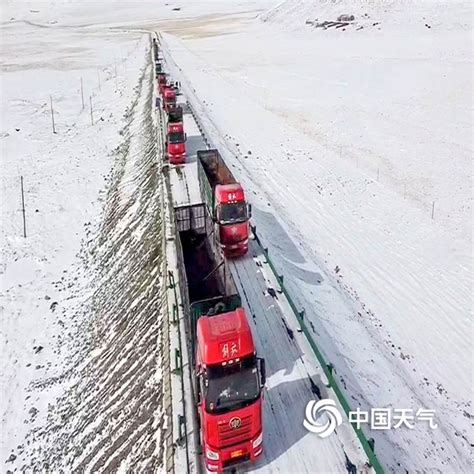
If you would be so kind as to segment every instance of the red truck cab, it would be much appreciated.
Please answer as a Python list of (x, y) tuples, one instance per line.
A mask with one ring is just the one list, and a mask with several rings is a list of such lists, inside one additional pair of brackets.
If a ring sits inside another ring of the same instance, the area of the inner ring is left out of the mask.
[(248, 251), (249, 221), (251, 214), (251, 207), (246, 201), (244, 191), (240, 183), (238, 183), (217, 149), (197, 150), (198, 172), (201, 194), (215, 225), (215, 234), (222, 251), (226, 257), (235, 257), (243, 255)]
[(196, 373), (198, 377), (198, 407), (204, 460), (207, 470), (215, 472), (220, 472), (243, 462), (255, 460), (263, 451), (262, 418), (262, 407), (263, 389), (265, 382), (265, 367), (263, 359), (257, 358), (250, 327), (243, 307), (213, 316), (201, 316), (197, 322)]
[(163, 107), (167, 113), (170, 108), (171, 107), (175, 107), (176, 105), (176, 92), (173, 88), (169, 86), (165, 86), (163, 89)]
[(176, 123), (168, 123), (166, 145), (167, 155), (169, 160), (171, 164), (181, 164), (185, 162), (185, 158), (186, 152), (185, 146), (186, 136), (184, 132), (183, 122)]
[(158, 83), (157, 88), (158, 86), (158, 93), (161, 95), (163, 95), (163, 89), (166, 85), (167, 83), (166, 74), (163, 72), (161, 72), (157, 74), (157, 79)]
[(236, 256), (245, 254), (248, 250), (249, 222), (249, 208), (246, 202), (244, 191), (240, 183), (216, 185), (215, 190), (215, 196), (216, 218), (219, 225), (219, 240), (227, 256)]

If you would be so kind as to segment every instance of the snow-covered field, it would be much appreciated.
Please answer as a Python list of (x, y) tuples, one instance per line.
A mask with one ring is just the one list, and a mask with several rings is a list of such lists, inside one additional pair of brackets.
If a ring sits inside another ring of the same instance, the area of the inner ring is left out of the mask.
[[(254, 221), (284, 273), (285, 281), (313, 324), (315, 336), (343, 380), (354, 407), (435, 408), (439, 429), (431, 432), (427, 426), (373, 433), (380, 458), (393, 471), (470, 472), (472, 436), (472, 8), (471, 1), (285, 1), (264, 12), (274, 1), (203, 1), (89, 2), (59, 1), (3, 1), (1, 12), (1, 252), (1, 470), (25, 467), (92, 471), (130, 469), (154, 471), (163, 469), (163, 425), (161, 348), (161, 256), (153, 251), (161, 235), (159, 208), (160, 181), (155, 168), (147, 30), (163, 30), (171, 54), (214, 139), (248, 191), (254, 210)], [(316, 24), (335, 20), (342, 13), (355, 15), (353, 25), (323, 28)], [(24, 179), (27, 238), (23, 237), (20, 177)], [(51, 129), (50, 95), (53, 103), (56, 134)]]

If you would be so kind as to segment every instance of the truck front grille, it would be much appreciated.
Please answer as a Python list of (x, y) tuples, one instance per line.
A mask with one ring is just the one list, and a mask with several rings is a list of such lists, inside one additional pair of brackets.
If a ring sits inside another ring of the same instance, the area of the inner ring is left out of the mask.
[(241, 417), (241, 425), (237, 428), (231, 428), (228, 423), (223, 424), (218, 427), (218, 431), (220, 444), (221, 447), (227, 447), (250, 439), (252, 430), (252, 416)]

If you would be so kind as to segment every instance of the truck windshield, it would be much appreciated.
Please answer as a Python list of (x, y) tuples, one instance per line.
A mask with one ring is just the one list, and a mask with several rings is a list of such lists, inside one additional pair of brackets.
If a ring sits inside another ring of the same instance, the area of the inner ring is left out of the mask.
[(168, 134), (169, 143), (175, 144), (178, 143), (183, 143), (184, 141), (184, 133), (182, 132), (172, 132)]
[(208, 384), (205, 396), (206, 402), (206, 411), (213, 413), (220, 414), (247, 406), (258, 398), (260, 393), (260, 389), (256, 359), (252, 356), (229, 366), (208, 366), (207, 373)]
[(245, 202), (237, 202), (239, 203), (225, 204), (221, 204), (219, 207), (219, 222), (223, 224), (236, 223), (243, 222), (248, 219), (247, 214), (247, 207)]

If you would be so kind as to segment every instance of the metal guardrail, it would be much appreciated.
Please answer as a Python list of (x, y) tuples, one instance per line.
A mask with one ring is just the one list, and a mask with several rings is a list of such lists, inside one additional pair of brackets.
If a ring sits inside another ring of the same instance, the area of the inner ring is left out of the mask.
[[(168, 269), (168, 288), (173, 289), (174, 300), (172, 308), (172, 318), (171, 323), (177, 327), (178, 339), (178, 348), (175, 349), (174, 360), (175, 367), (170, 371), (175, 374), (179, 375), (180, 379), (182, 403), (182, 414), (177, 414), (178, 432), (178, 443), (185, 443), (186, 466), (187, 464), (186, 473), (190, 474), (189, 444), (188, 440), (187, 427), (186, 408), (183, 360), (182, 356), (183, 352), (181, 331), (179, 317), (179, 301), (176, 288), (176, 284), (173, 272)], [(164, 121), (161, 106), (158, 112), (159, 123), (158, 126), (161, 131), (160, 135), (162, 162), (166, 163), (165, 151), (163, 145), (165, 141), (163, 125)], [(166, 181), (166, 187), (169, 196), (170, 185)], [(168, 212), (172, 211), (169, 209), (170, 203), (168, 195)], [(156, 88), (156, 81), (153, 81), (153, 87)], [(170, 221), (174, 223), (174, 218)], [(165, 181), (169, 178), (165, 177)], [(171, 357), (170, 364), (171, 366)]]
[[(168, 274), (169, 288), (173, 290), (174, 297), (175, 301), (173, 305), (173, 323), (176, 323), (178, 335), (178, 349), (175, 349), (175, 369), (172, 371), (180, 376), (182, 399), (182, 408), (183, 414), (178, 414), (178, 430), (179, 434), (178, 441), (181, 444), (184, 439), (185, 446), (187, 470), (188, 474), (190, 473), (189, 464), (189, 450), (187, 433), (186, 412), (185, 394), (184, 385), (184, 375), (182, 353), (181, 333), (178, 312), (178, 298), (176, 288), (176, 283), (174, 279), (174, 275), (172, 271), (168, 269)], [(183, 431), (183, 426), (184, 428), (184, 434)]]
[[(327, 362), (307, 327), (304, 318), (305, 313), (304, 309), (299, 310), (293, 300), (284, 283), (284, 275), (278, 272), (269, 254), (268, 248), (264, 246), (256, 230), (256, 226), (251, 226), (251, 229), (257, 243), (262, 250), (267, 261), (280, 287), (297, 319), (306, 338), (318, 360), (328, 380), (329, 385), (330, 385), (349, 419), (350, 406), (346, 398), (338, 384), (333, 374), (334, 366)], [(355, 432), (369, 460), (370, 465), (373, 467), (377, 474), (384, 474), (383, 468), (375, 453), (374, 446), (374, 440), (371, 438), (367, 438), (362, 429), (357, 427), (356, 423), (352, 421), (351, 425)]]

